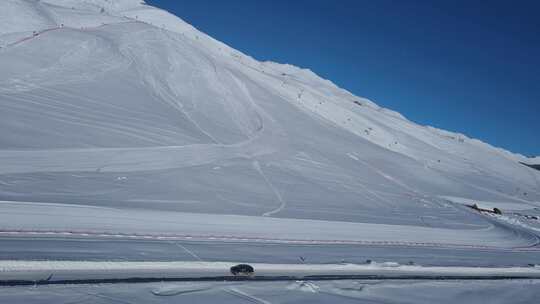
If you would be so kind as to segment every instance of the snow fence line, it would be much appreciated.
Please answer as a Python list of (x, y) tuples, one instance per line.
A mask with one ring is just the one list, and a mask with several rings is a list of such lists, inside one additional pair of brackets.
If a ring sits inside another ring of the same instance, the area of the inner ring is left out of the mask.
[[(184, 261), (162, 262), (142, 262), (126, 261), (110, 262), (88, 261), (40, 261), (0, 260), (0, 285), (57, 284), (135, 282), (207, 280), (234, 280), (239, 279), (230, 273), (230, 267), (239, 263), (225, 262), (202, 262)], [(278, 264), (256, 263), (249, 264), (256, 270), (252, 277), (241, 277), (241, 279), (260, 280), (288, 280), (309, 279), (313, 280), (334, 279), (402, 279), (450, 280), (455, 279), (469, 280), (524, 279), (540, 279), (540, 266), (522, 267), (425, 267), (417, 265), (402, 265), (390, 262), (382, 263), (372, 263), (366, 264)]]

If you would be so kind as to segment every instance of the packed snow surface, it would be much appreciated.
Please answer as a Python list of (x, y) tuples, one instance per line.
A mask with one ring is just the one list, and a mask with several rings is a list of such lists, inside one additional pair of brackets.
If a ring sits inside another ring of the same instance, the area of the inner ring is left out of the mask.
[(71, 206), (48, 204), (36, 204), (17, 202), (0, 202), (0, 234), (17, 236), (40, 235), (89, 237), (100, 237), (170, 239), (209, 239), (213, 240), (313, 244), (387, 244), (417, 246), (440, 246), (488, 248), (525, 248), (535, 246), (539, 239), (531, 233), (509, 229), (503, 225), (492, 224), (474, 229), (456, 229), (368, 223), (261, 217), (233, 215), (202, 214), (140, 210), (125, 210), (79, 206)]

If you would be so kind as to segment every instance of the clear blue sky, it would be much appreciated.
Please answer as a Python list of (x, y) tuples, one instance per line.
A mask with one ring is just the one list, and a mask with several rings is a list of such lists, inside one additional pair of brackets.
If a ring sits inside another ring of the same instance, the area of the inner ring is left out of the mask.
[(463, 133), (501, 147), (527, 155), (540, 155), (540, 1), (458, 0), (449, 1), (332, 0), (146, 0), (147, 3), (170, 11), (209, 35), (260, 60), (270, 60), (308, 68), (359, 96), (370, 98), (380, 105), (397, 111), (416, 122)]

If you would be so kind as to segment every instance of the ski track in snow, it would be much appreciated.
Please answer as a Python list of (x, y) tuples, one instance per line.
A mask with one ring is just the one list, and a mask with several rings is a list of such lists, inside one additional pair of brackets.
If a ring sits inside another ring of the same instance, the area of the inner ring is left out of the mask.
[(30, 40), (38, 38), (42, 35), (51, 32), (61, 30), (72, 30), (85, 31), (89, 31), (93, 30), (112, 25), (124, 24), (133, 23), (141, 23), (146, 24), (145, 22), (134, 20), (118, 22), (113, 23), (103, 24), (95, 26), (87, 27), (76, 28), (67, 26), (58, 26), (41, 30), (36, 31), (33, 35), (22, 38), (14, 42), (7, 44), (6, 47), (11, 47), (16, 46)]
[(258, 161), (253, 161), (253, 166), (255, 169), (263, 178), (268, 186), (272, 191), (275, 195), (277, 199), (280, 204), (280, 206), (270, 211), (263, 213), (262, 217), (263, 216), (268, 217), (266, 216), (271, 216), (283, 210), (286, 206), (286, 202), (282, 197), (279, 191), (275, 187), (265, 174), (262, 169)]
[(411, 192), (411, 193), (418, 194), (417, 190), (409, 186), (403, 182), (387, 174), (381, 170), (376, 168), (370, 164), (366, 161), (362, 160), (358, 157), (352, 153), (348, 153), (348, 156), (357, 161), (361, 163), (370, 169), (391, 182)]
[[(250, 102), (258, 111), (260, 126), (255, 137), (248, 137), (246, 141), (226, 145), (221, 143), (213, 136), (202, 128), (182, 107), (176, 106), (177, 110), (184, 114), (193, 125), (215, 143), (215, 144), (183, 146), (160, 146), (153, 148), (108, 148), (86, 149), (40, 150), (26, 151), (0, 151), (0, 174), (39, 172), (94, 171), (100, 172), (111, 171), (127, 172), (145, 170), (157, 170), (201, 165), (227, 159), (251, 155), (272, 153), (271, 148), (258, 148), (242, 150), (248, 145), (261, 142), (264, 131), (264, 117), (268, 115), (256, 105), (246, 88), (237, 77), (231, 75), (237, 84), (241, 85), (241, 89), (249, 98)], [(42, 34), (52, 31), (67, 29), (80, 30), (92, 30), (116, 24), (135, 23), (147, 23), (135, 20), (120, 22), (79, 29), (67, 27), (57, 27), (44, 30), (35, 35), (23, 39), (9, 46), (12, 46), (38, 37)], [(261, 170), (260, 171), (263, 176), (284, 207), (284, 203), (281, 196)], [(161, 92), (164, 98), (170, 99), (171, 104), (176, 104), (173, 97), (169, 93), (162, 89), (154, 87), (156, 91)], [(115, 159), (114, 154), (121, 154), (123, 159), (118, 162), (102, 163), (107, 159)], [(156, 157), (151, 154), (161, 154), (166, 153), (170, 155)], [(227, 153), (226, 149), (235, 150), (239, 152)], [(281, 210), (271, 211), (269, 215), (279, 212)], [(52, 89), (35, 85), (40, 88), (50, 90)], [(97, 161), (93, 164), (88, 162), (93, 159)], [(163, 159), (170, 159), (172, 162), (164, 162)], [(125, 135), (134, 136), (132, 131)], [(39, 159), (38, 164), (31, 161)], [(75, 99), (79, 96), (70, 96)], [(209, 152), (206, 158), (205, 151)], [(150, 138), (145, 136), (140, 139)], [(170, 149), (170, 154), (166, 151)], [(220, 157), (215, 157), (221, 153)]]

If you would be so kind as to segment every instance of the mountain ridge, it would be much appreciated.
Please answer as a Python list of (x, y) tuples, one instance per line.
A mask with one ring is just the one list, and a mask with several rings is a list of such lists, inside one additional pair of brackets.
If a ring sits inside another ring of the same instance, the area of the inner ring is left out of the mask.
[[(381, 107), (374, 102), (365, 98), (358, 97), (346, 90), (337, 86), (330, 80), (322, 78), (308, 68), (303, 68), (285, 63), (285, 64), (269, 61), (259, 62), (251, 57), (228, 46), (199, 31), (194, 27), (185, 22), (178, 17), (171, 14), (164, 10), (152, 7), (148, 5), (142, 0), (122, 0), (118, 1), (102, 0), (43, 0), (39, 2), (50, 5), (74, 10), (91, 9), (105, 16), (104, 19), (89, 25), (98, 26), (104, 24), (104, 20), (111, 21), (106, 17), (121, 18), (128, 18), (134, 21), (141, 21), (160, 28), (183, 34), (190, 31), (195, 31), (194, 37), (203, 36), (217, 46), (226, 48), (232, 52), (231, 56), (236, 57), (240, 56), (251, 65), (262, 65), (262, 68), (273, 69), (278, 72), (292, 75), (299, 74), (303, 75), (305, 78), (309, 78), (326, 83), (332, 86), (350, 96), (353, 102), (361, 99), (363, 105), (371, 106), (375, 109), (400, 118), (412, 123), (417, 124), (408, 120), (400, 113), (387, 108)], [(527, 157), (518, 153), (515, 153), (505, 149), (493, 146), (481, 140), (469, 137), (464, 134), (458, 132), (450, 131), (427, 125), (417, 125), (420, 127), (424, 127), (446, 136), (463, 139), (472, 140), (481, 145), (486, 145), (500, 152), (501, 154), (517, 161), (528, 161)], [(48, 26), (57, 27), (63, 24), (75, 27), (81, 26), (81, 24), (70, 24), (71, 19), (64, 20), (58, 19)], [(2, 26), (6, 29), (8, 23), (15, 23), (7, 20)], [(163, 18), (161, 26), (156, 20), (157, 17)], [(12, 3), (21, 2), (16, 0), (7, 0)], [(34, 27), (33, 30), (44, 30)], [(140, 17), (137, 13), (141, 12)]]

